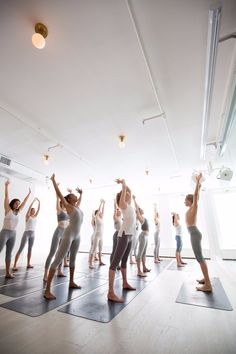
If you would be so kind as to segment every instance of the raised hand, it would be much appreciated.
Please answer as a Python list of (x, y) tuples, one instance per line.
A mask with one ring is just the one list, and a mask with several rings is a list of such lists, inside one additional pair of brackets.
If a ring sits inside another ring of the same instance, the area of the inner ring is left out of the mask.
[(31, 194), (31, 188), (29, 188), (29, 194)]
[(9, 179), (7, 179), (5, 183), (6, 188), (10, 183)]
[(137, 199), (136, 198), (136, 196), (134, 195), (132, 195), (133, 200)]
[(101, 204), (102, 203), (105, 203), (105, 200), (104, 199), (100, 199)]
[(200, 171), (199, 175), (196, 175), (196, 182), (200, 182), (201, 178), (202, 178), (202, 174)]
[(55, 175), (54, 172), (50, 178), (53, 182), (55, 179)]
[(67, 188), (68, 193), (72, 194), (70, 193), (72, 193), (72, 189), (71, 188)]
[(81, 189), (78, 187), (77, 186), (76, 191), (80, 194), (84, 193), (83, 192), (82, 189)]
[(122, 184), (126, 181), (123, 179), (119, 179), (119, 178), (114, 181), (118, 184)]

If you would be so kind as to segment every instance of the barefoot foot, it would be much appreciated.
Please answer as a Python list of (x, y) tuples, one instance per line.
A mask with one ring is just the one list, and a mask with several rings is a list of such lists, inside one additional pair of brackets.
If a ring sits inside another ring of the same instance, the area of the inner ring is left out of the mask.
[(147, 277), (147, 275), (141, 272), (140, 271), (137, 275), (137, 276), (142, 277)]
[(101, 262), (100, 261), (99, 266), (107, 265), (105, 263)]
[(212, 292), (212, 287), (209, 283), (209, 285), (204, 284), (204, 285), (200, 287), (196, 287), (196, 290), (199, 291), (208, 292)]
[(47, 300), (51, 300), (56, 299), (55, 295), (54, 295), (49, 291), (45, 291), (44, 296), (45, 299)]
[(150, 272), (151, 270), (152, 269), (144, 268), (143, 272)]
[(80, 289), (81, 289), (81, 286), (76, 284), (77, 283), (72, 282), (69, 284), (69, 288)]
[(125, 300), (121, 297), (119, 297), (114, 293), (108, 293), (107, 296), (108, 301), (116, 302), (119, 303), (123, 303), (124, 301)]
[(5, 275), (6, 280), (7, 279), (11, 279), (15, 278), (13, 274), (11, 273), (9, 273)]
[(132, 287), (129, 283), (123, 283), (123, 289), (128, 290), (134, 290), (135, 292), (136, 288)]

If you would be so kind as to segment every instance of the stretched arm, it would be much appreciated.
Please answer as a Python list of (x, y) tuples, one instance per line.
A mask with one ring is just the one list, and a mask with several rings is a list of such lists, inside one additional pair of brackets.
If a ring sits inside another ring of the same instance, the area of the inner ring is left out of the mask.
[(196, 185), (195, 190), (193, 196), (193, 202), (192, 206), (195, 207), (197, 207), (198, 204), (199, 194), (201, 186), (200, 181), (202, 177), (202, 173), (201, 173), (197, 176), (196, 177)]
[(83, 193), (82, 189), (78, 188), (76, 188), (76, 190), (80, 195), (78, 201), (76, 203), (76, 207), (80, 207), (82, 199), (82, 195)]
[(9, 198), (8, 187), (10, 183), (8, 179), (5, 183), (5, 195), (4, 204), (5, 214), (7, 214), (10, 209), (9, 202)]
[(30, 216), (30, 212), (33, 205), (35, 201), (35, 200), (34, 198), (30, 205), (27, 211), (26, 216), (26, 220), (27, 222)]
[(27, 195), (24, 199), (22, 203), (21, 203), (19, 207), (19, 211), (21, 211), (24, 207), (31, 193), (31, 189), (29, 187), (29, 191)]
[(35, 214), (35, 217), (37, 217), (39, 213), (40, 209), (40, 200), (37, 198), (34, 199), (37, 201), (38, 201), (38, 205), (37, 210)]
[(122, 188), (119, 204), (118, 206), (122, 209), (126, 209), (127, 208), (127, 204), (125, 200), (126, 196), (127, 187), (124, 178), (123, 180), (119, 179), (118, 179), (115, 181), (119, 184), (122, 184)]
[(113, 220), (115, 220), (116, 222), (117, 218), (117, 206), (116, 199), (114, 199), (114, 207)]
[(104, 214), (105, 200), (101, 199), (99, 209), (99, 213), (100, 211), (102, 218)]
[(144, 219), (141, 213), (140, 212), (140, 208), (136, 201), (136, 198), (133, 194), (133, 198), (135, 206), (137, 218), (141, 224), (144, 222)]
[(55, 175), (54, 173), (51, 177), (52, 182), (55, 190), (56, 194), (61, 201), (63, 205), (66, 209), (68, 208), (68, 204), (69, 204), (65, 199), (60, 190), (57, 183), (56, 183), (55, 179)]

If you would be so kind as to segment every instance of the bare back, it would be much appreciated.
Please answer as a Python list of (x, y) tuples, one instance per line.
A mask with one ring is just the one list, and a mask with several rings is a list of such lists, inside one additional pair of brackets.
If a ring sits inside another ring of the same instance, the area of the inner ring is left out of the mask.
[(190, 206), (185, 215), (186, 225), (189, 226), (196, 226), (197, 215), (197, 211), (198, 209), (197, 205), (194, 205)]

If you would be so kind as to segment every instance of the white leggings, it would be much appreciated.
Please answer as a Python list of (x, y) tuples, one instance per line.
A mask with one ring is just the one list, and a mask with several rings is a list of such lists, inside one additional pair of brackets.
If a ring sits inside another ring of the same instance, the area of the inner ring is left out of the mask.
[(159, 256), (160, 242), (159, 231), (156, 231), (154, 234), (154, 241), (155, 245), (154, 252), (154, 257), (156, 260)]
[(95, 253), (97, 249), (98, 246), (99, 253), (102, 253), (103, 241), (103, 234), (99, 232), (95, 233), (94, 233), (93, 237), (92, 246), (91, 244), (90, 254), (95, 254)]

